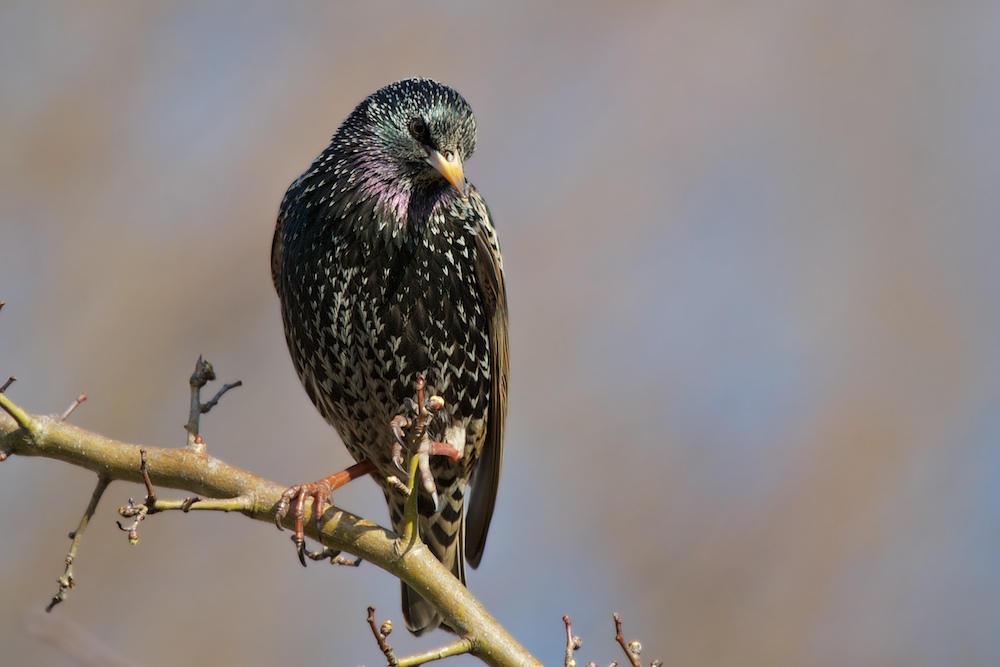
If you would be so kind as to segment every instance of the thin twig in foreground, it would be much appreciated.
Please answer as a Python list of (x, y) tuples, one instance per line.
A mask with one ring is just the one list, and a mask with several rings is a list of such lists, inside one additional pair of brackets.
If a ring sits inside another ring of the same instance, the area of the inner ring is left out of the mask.
[(72, 541), (70, 549), (65, 559), (66, 566), (63, 575), (57, 579), (60, 588), (46, 608), (46, 612), (50, 612), (56, 605), (65, 600), (68, 590), (74, 587), (73, 565), (83, 534), (95, 512), (100, 500), (112, 479), (99, 474), (97, 484), (77, 529), (70, 534)]
[(562, 619), (565, 625), (566, 633), (566, 647), (564, 661), (564, 667), (576, 667), (576, 661), (574, 655), (574, 651), (582, 647), (583, 640), (579, 637), (573, 636), (570, 619), (568, 615), (564, 615)]
[(59, 420), (64, 422), (76, 409), (82, 403), (87, 399), (87, 394), (84, 392), (79, 395), (77, 399), (73, 402), (61, 416)]
[(379, 648), (385, 656), (390, 667), (395, 667), (398, 663), (393, 650), (387, 641), (387, 637), (392, 631), (392, 624), (390, 620), (386, 620), (381, 626), (381, 628), (377, 627), (374, 615), (375, 610), (375, 606), (369, 606), (367, 610), (367, 621), (378, 644)]

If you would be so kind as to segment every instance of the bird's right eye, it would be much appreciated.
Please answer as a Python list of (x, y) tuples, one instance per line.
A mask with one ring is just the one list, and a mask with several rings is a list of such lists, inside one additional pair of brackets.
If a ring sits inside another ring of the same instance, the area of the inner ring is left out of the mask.
[(417, 139), (423, 142), (425, 140), (427, 132), (427, 126), (423, 119), (419, 117), (411, 119), (408, 126), (410, 133)]

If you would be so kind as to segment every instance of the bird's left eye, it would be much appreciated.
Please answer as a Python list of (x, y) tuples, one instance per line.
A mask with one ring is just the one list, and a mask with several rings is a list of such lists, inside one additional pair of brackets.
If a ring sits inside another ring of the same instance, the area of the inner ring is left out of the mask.
[(410, 133), (417, 139), (423, 141), (425, 140), (427, 133), (427, 126), (423, 119), (419, 117), (411, 119), (408, 126)]

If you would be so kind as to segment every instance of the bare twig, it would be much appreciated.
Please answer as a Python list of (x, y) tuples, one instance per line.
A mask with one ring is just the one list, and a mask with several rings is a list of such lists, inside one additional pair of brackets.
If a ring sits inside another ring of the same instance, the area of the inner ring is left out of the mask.
[(4, 386), (0, 390), (0, 408), (5, 412), (12, 417), (18, 426), (28, 432), (29, 436), (34, 436), (35, 428), (34, 420), (24, 411), (11, 401), (7, 397), (3, 392), (16, 378), (11, 377)]
[[(193, 509), (221, 511), (249, 511), (254, 503), (245, 495), (219, 499), (207, 499), (196, 496), (177, 501), (163, 501), (158, 499), (150, 474), (146, 448), (139, 447), (140, 460), (139, 473), (146, 490), (146, 499), (141, 505), (130, 498), (128, 504), (119, 508), (118, 513), (125, 518), (134, 517), (134, 521), (127, 526), (117, 522), (120, 529), (127, 532), (130, 544), (136, 544), (139, 538), (138, 529), (141, 522), (149, 515), (164, 511), (179, 510), (186, 513)], [(210, 381), (216, 379), (212, 365), (200, 356), (189, 382), (191, 389), (191, 414), (186, 428), (189, 434), (188, 447), (199, 454), (204, 454), (204, 442), (199, 432), (200, 415), (208, 412), (216, 405), (223, 394), (233, 387), (241, 386), (241, 382), (225, 385), (208, 404), (200, 403), (200, 390)], [(81, 401), (86, 400), (86, 394), (82, 394), (75, 404), (70, 408), (60, 421), (64, 420)]]
[(367, 621), (378, 644), (390, 667), (415, 667), (436, 660), (455, 655), (467, 653), (472, 650), (472, 642), (467, 638), (463, 638), (436, 649), (398, 659), (395, 654), (387, 639), (392, 630), (392, 624), (390, 620), (386, 620), (381, 627), (377, 627), (374, 615), (375, 609), (372, 605), (368, 607)]
[(385, 656), (388, 664), (392, 667), (398, 666), (398, 662), (393, 651), (392, 647), (388, 644), (387, 639), (392, 630), (392, 624), (390, 620), (386, 620), (381, 626), (381, 628), (377, 627), (374, 615), (375, 607), (369, 606), (367, 612), (367, 620), (370, 627), (380, 649)]
[(639, 641), (635, 640), (627, 643), (622, 631), (622, 622), (618, 613), (614, 613), (613, 616), (615, 624), (616, 635), (615, 639), (619, 643), (626, 655), (632, 667), (642, 667), (641, 663), (639, 659), (642, 647)]
[[(181, 511), (186, 513), (193, 510), (206, 511), (237, 512), (246, 512), (252, 509), (254, 503), (248, 496), (239, 496), (231, 498), (203, 498), (197, 496), (186, 498), (182, 500), (167, 500), (157, 499), (155, 513), (170, 511)], [(154, 513), (151, 509), (149, 513)]]
[[(165, 511), (178, 510), (187, 513), (193, 509), (228, 512), (233, 511), (247, 512), (252, 506), (252, 501), (246, 496), (238, 496), (231, 498), (207, 499), (196, 496), (180, 500), (166, 501), (158, 499), (155, 489), (150, 477), (146, 448), (139, 448), (140, 464), (139, 471), (147, 492), (144, 503), (138, 504), (130, 497), (128, 504), (119, 508), (118, 513), (124, 517), (136, 517), (132, 524), (125, 526), (117, 522), (120, 529), (127, 532), (130, 544), (135, 545), (139, 540), (138, 530), (139, 524), (149, 515)], [(357, 565), (349, 560), (348, 564)]]
[(564, 615), (562, 619), (565, 625), (566, 633), (566, 647), (564, 661), (564, 667), (576, 667), (577, 663), (574, 657), (574, 651), (580, 649), (583, 642), (581, 638), (573, 635), (570, 619), (568, 615)]
[(87, 393), (81, 393), (78, 397), (67, 409), (61, 416), (59, 420), (64, 422), (72, 414), (79, 405), (87, 399)]
[(467, 638), (461, 638), (439, 648), (406, 657), (398, 660), (399, 667), (412, 667), (436, 660), (471, 652), (472, 650), (472, 642)]
[(73, 566), (82, 536), (96, 510), (98, 504), (112, 479), (99, 474), (97, 484), (77, 529), (69, 534), (72, 541), (70, 549), (65, 559), (66, 566), (63, 575), (57, 579), (60, 588), (46, 608), (46, 612), (50, 612), (56, 605), (65, 600), (66, 594), (75, 584), (73, 573)]
[(127, 526), (117, 521), (118, 527), (123, 531), (127, 532), (129, 543), (134, 546), (139, 540), (138, 529), (140, 524), (148, 515), (166, 511), (179, 510), (186, 513), (192, 510), (217, 511), (229, 512), (234, 511), (246, 513), (252, 509), (253, 505), (252, 501), (247, 496), (238, 496), (233, 498), (213, 499), (206, 499), (198, 497), (188, 497), (183, 500), (156, 500), (155, 495), (151, 501), (148, 496), (146, 502), (141, 504), (130, 498), (128, 504), (119, 508), (118, 513), (123, 517), (127, 518), (134, 517), (134, 521)]
[(9, 377), (0, 388), (0, 393), (4, 393), (9, 386), (18, 379), (14, 376), (9, 376)]
[(211, 400), (203, 404), (200, 398), (200, 391), (207, 383), (216, 379), (216, 375), (212, 364), (199, 356), (195, 369), (189, 380), (191, 394), (190, 401), (189, 420), (185, 426), (188, 436), (188, 447), (204, 449), (204, 441), (200, 435), (200, 416), (208, 412), (217, 405), (222, 396), (231, 389), (242, 386), (242, 381), (237, 381), (233, 383), (224, 385)]
[(134, 546), (139, 541), (138, 531), (138, 527), (149, 511), (147, 505), (136, 503), (133, 498), (129, 498), (128, 504), (119, 508), (118, 513), (124, 518), (135, 517), (134, 521), (128, 526), (123, 525), (120, 521), (116, 522), (120, 530), (127, 532), (129, 543)]
[(139, 448), (140, 462), (139, 471), (147, 491), (147, 495), (143, 504), (138, 504), (131, 498), (126, 506), (119, 508), (118, 513), (124, 517), (135, 517), (133, 523), (128, 526), (123, 526), (121, 522), (117, 522), (118, 528), (128, 533), (128, 540), (131, 545), (135, 545), (139, 539), (138, 531), (139, 525), (147, 515), (162, 511), (157, 505), (156, 492), (149, 475), (146, 448)]
[(139, 470), (147, 491), (146, 504), (149, 508), (151, 512), (157, 512), (156, 503), (157, 499), (155, 490), (150, 479), (148, 468), (147, 453), (144, 448), (140, 448), (140, 466)]
[(242, 386), (242, 381), (238, 379), (235, 383), (225, 383), (222, 388), (206, 403), (201, 406), (202, 413), (206, 413), (216, 406), (223, 395), (231, 389)]
[[(618, 614), (614, 612), (613, 617), (615, 622), (616, 640), (625, 652), (632, 667), (642, 667), (639, 660), (642, 647), (639, 641), (635, 640), (627, 642), (624, 637), (622, 630), (622, 622)], [(566, 649), (564, 663), (564, 667), (576, 667), (577, 663), (574, 656), (574, 651), (579, 649), (582, 645), (582, 638), (573, 636), (569, 616), (562, 616), (566, 627)], [(661, 667), (661, 661), (655, 659), (649, 667)], [(617, 667), (618, 662), (613, 660), (608, 667)], [(595, 662), (588, 662), (585, 667), (596, 667)]]

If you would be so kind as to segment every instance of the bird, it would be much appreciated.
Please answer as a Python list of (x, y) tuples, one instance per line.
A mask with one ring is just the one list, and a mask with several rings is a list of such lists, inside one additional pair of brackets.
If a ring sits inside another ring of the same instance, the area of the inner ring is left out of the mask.
[[(479, 566), (497, 497), (502, 461), (508, 380), (508, 312), (501, 251), (490, 211), (476, 188), (466, 181), (464, 166), (476, 148), (476, 123), (470, 104), (453, 88), (428, 78), (409, 78), (389, 84), (367, 97), (350, 113), (308, 170), (289, 186), (280, 206), (272, 244), (271, 269), (291, 358), (305, 391), (324, 419), (333, 426), (356, 462), (370, 461), (385, 497), (393, 530), (401, 532), (406, 497), (388, 477), (401, 474), (393, 458), (392, 418), (403, 412), (418, 378), (425, 378), (427, 392), (444, 398), (444, 406), (428, 426), (428, 437), (453, 449), (458, 457), (433, 456), (430, 461), (436, 495), (418, 485), (418, 534), (437, 559), (465, 584), (465, 565)], [(435, 608), (403, 582), (402, 607), (407, 628), (417, 636), (442, 625), (443, 619)], [(293, 488), (329, 503), (329, 487), (322, 482)]]

